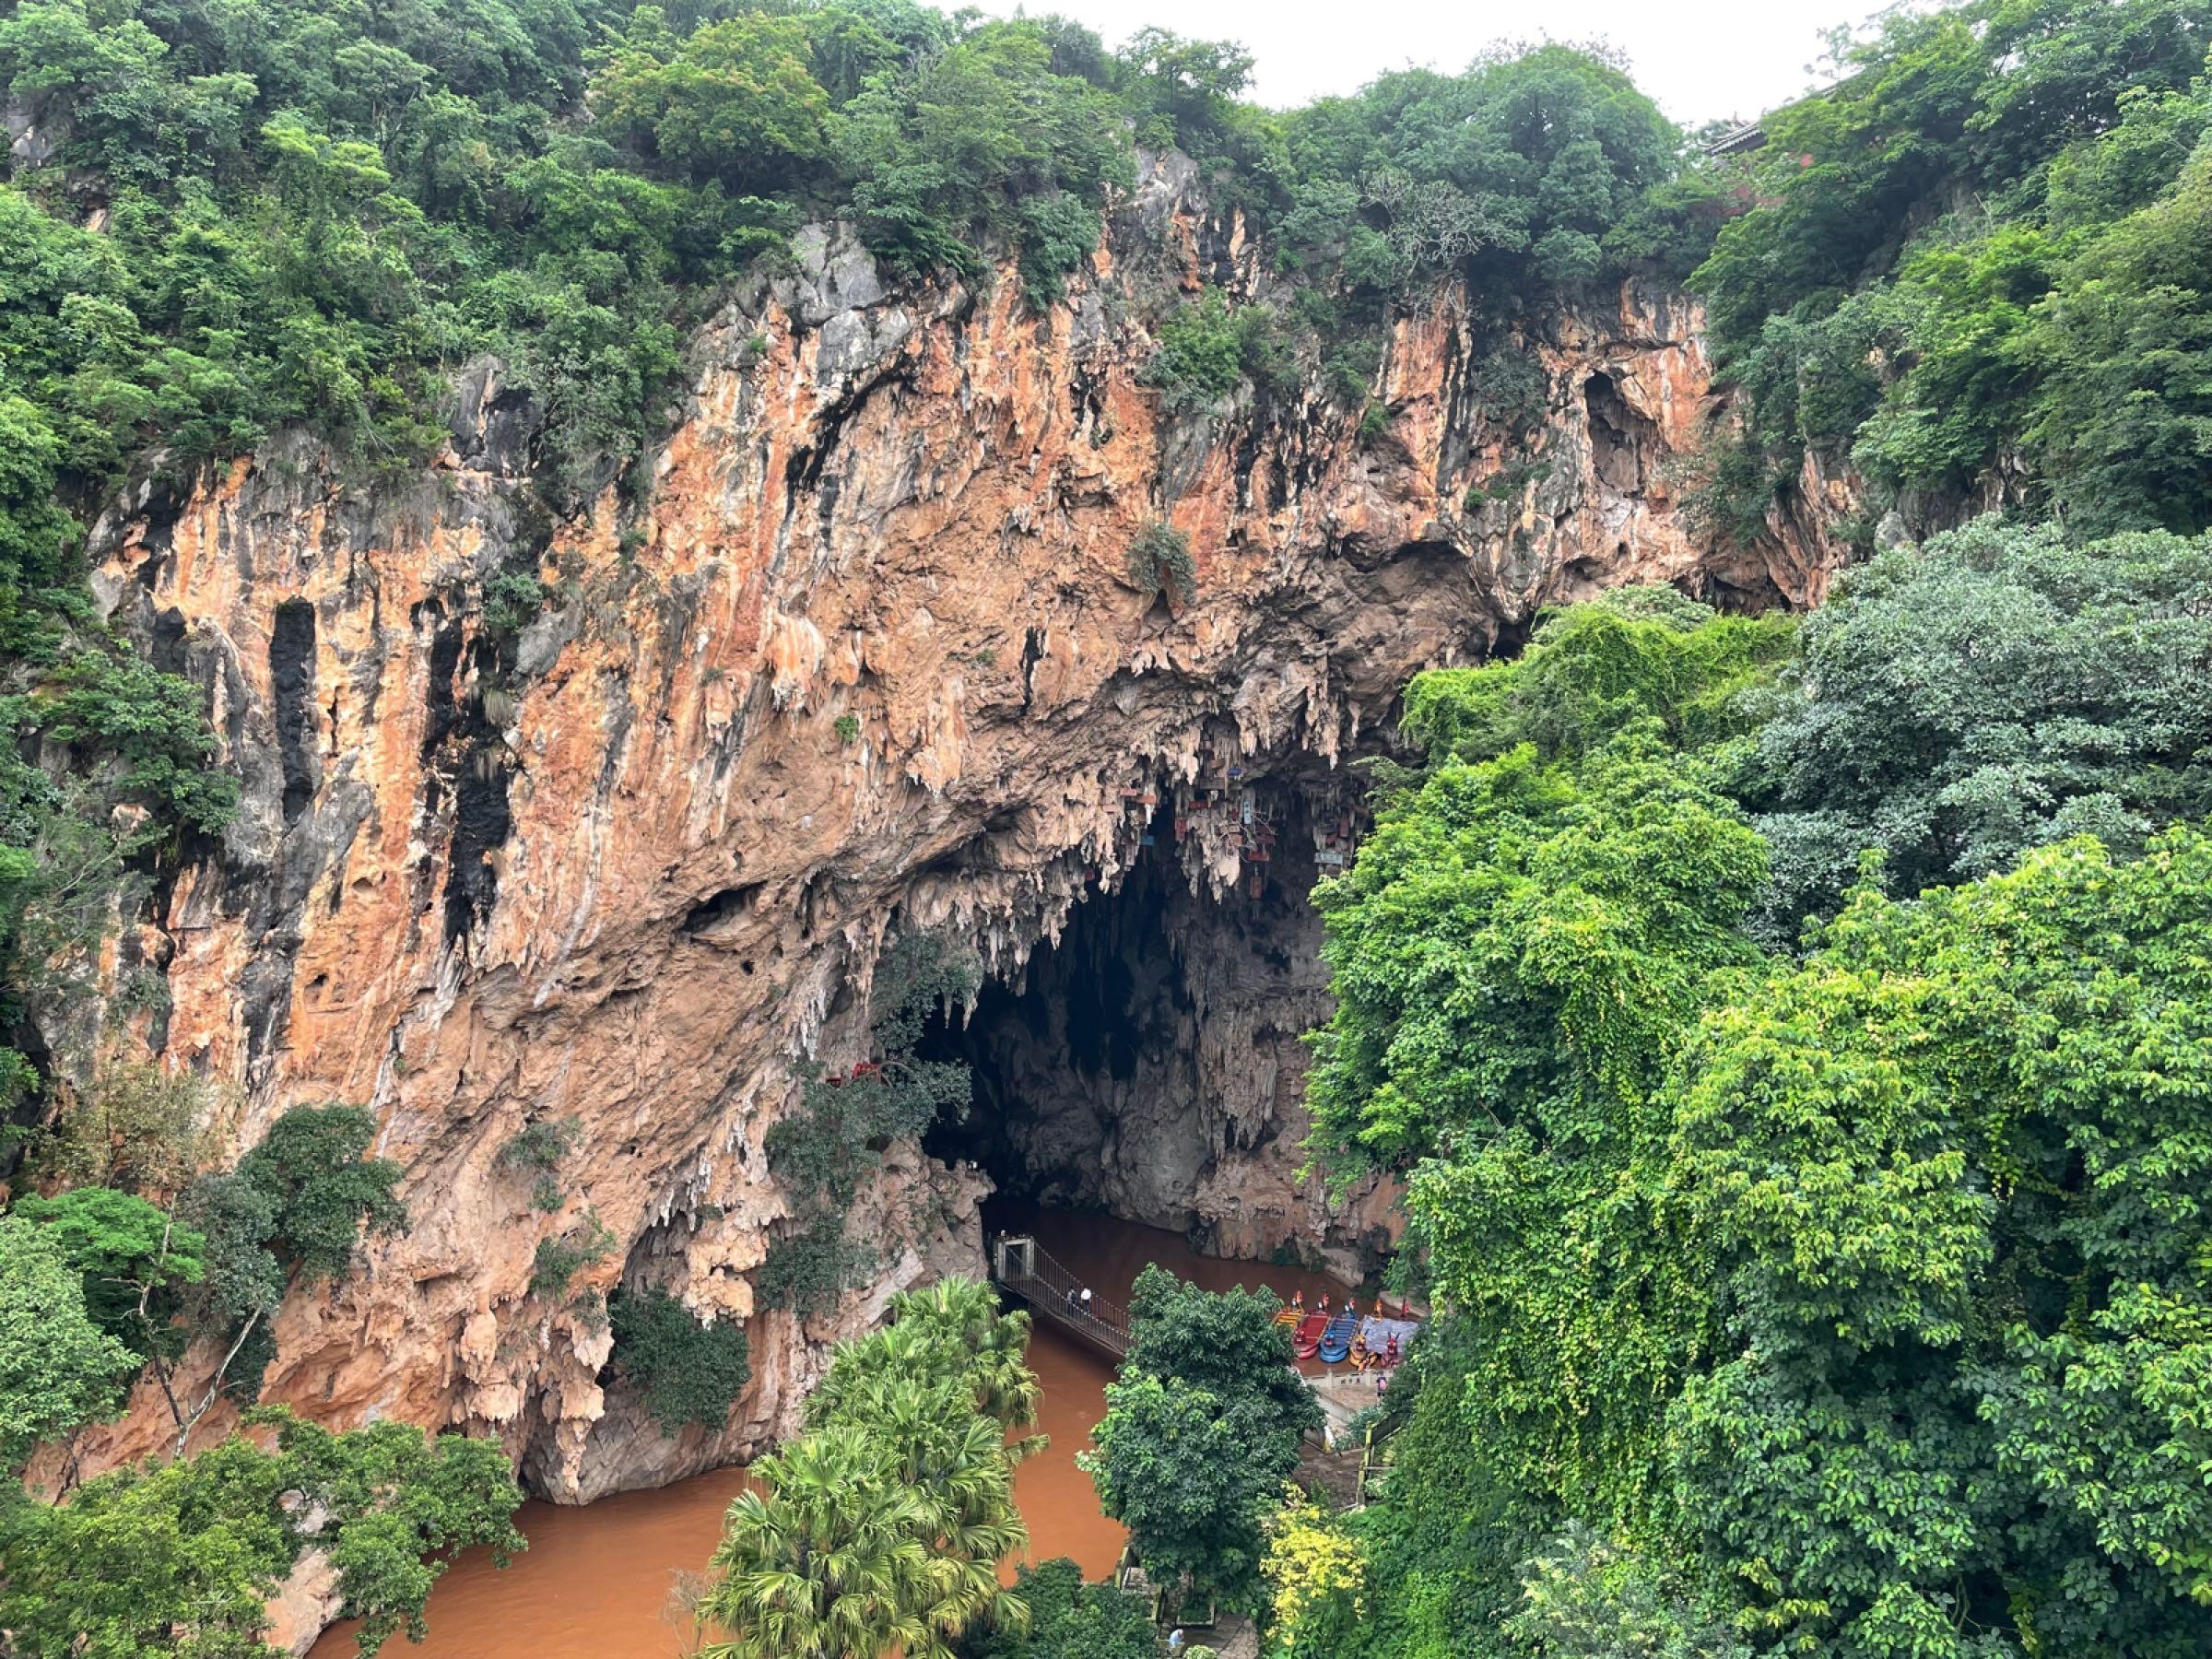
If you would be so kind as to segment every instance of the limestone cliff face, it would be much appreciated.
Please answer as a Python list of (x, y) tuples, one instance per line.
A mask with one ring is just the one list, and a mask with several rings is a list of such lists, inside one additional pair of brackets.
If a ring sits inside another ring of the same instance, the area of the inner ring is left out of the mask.
[[(798, 274), (741, 295), (695, 341), (690, 388), (640, 498), (557, 524), (535, 505), (527, 469), (534, 409), (488, 363), (467, 378), (449, 448), (429, 474), (403, 484), (347, 485), (304, 439), (271, 446), (174, 498), (136, 492), (97, 533), (103, 596), (162, 658), (202, 682), (246, 802), (219, 852), (187, 870), (123, 955), (166, 971), (171, 1008), (137, 1030), (168, 1062), (236, 1083), (239, 1145), (293, 1103), (345, 1099), (374, 1109), (415, 1222), (336, 1289), (287, 1305), (265, 1394), (337, 1425), (386, 1416), (503, 1435), (537, 1491), (571, 1500), (728, 1460), (786, 1426), (831, 1336), (866, 1324), (893, 1288), (973, 1259), (981, 1177), (900, 1147), (864, 1207), (886, 1264), (874, 1287), (812, 1328), (754, 1309), (750, 1277), (787, 1206), (761, 1151), (801, 1061), (854, 1058), (872, 960), (893, 924), (959, 929), (1006, 980), (1147, 856), (1179, 900), (1188, 1082), (1175, 1123), (1118, 1135), (1092, 1195), (1253, 1251), (1293, 1237), (1350, 1244), (1380, 1209), (1337, 1213), (1295, 1180), (1303, 1026), (1327, 1007), (1297, 904), (1317, 840), (1252, 883), (1245, 853), (1219, 834), (1167, 832), (1174, 797), (1216, 766), (1301, 825), (1355, 795), (1343, 762), (1385, 745), (1404, 679), (1521, 637), (1540, 606), (1617, 582), (1666, 581), (1738, 603), (1812, 603), (1839, 555), (1807, 533), (1724, 551), (1697, 546), (1676, 510), (1670, 464), (1695, 445), (1710, 391), (1695, 308), (1640, 287), (1531, 321), (1512, 339), (1547, 387), (1534, 441), (1491, 424), (1480, 401), (1474, 300), (1447, 288), (1395, 324), (1378, 390), (1389, 424), (1362, 442), (1353, 418), (1312, 398), (1171, 418), (1138, 375), (1153, 352), (1133, 282), (1264, 290), (1258, 257), (1159, 163), (1065, 303), (1033, 314), (1010, 270), (990, 289), (888, 289), (865, 254), (830, 229), (802, 235)], [(665, 1285), (702, 1312), (748, 1319), (757, 1378), (723, 1434), (668, 1441), (598, 1379), (608, 1340), (584, 1295), (623, 1281)], [(551, 1215), (497, 1155), (527, 1121), (574, 1117), (583, 1125)], [(1129, 577), (1129, 542), (1156, 518), (1188, 533), (1197, 570), (1190, 604), (1146, 595)], [(617, 1244), (559, 1300), (529, 1292), (534, 1248), (590, 1213)], [(520, 630), (494, 628), (483, 595), (501, 571), (543, 579), (551, 602)], [(152, 1401), (88, 1446), (88, 1468), (163, 1444), (165, 1418)]]

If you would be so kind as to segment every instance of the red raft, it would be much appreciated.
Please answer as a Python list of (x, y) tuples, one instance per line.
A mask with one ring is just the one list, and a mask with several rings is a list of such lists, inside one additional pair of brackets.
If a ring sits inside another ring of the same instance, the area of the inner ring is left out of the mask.
[(1308, 1313), (1299, 1324), (1293, 1335), (1293, 1351), (1298, 1359), (1309, 1359), (1314, 1356), (1329, 1322), (1327, 1314), (1319, 1312)]

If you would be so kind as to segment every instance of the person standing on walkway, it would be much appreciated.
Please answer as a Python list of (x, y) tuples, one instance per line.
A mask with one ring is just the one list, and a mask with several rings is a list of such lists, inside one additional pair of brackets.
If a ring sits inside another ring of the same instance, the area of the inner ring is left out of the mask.
[(1168, 1643), (1168, 1652), (1171, 1659), (1179, 1659), (1184, 1651), (1185, 1638), (1182, 1630), (1179, 1627), (1171, 1633)]

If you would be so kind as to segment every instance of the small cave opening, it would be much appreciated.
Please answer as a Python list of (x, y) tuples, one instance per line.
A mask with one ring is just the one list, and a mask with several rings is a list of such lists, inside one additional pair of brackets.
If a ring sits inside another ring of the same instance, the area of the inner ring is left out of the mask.
[(964, 1061), (972, 1070), (972, 1105), (964, 1121), (941, 1120), (924, 1142), (931, 1156), (980, 1165), (1006, 1201), (1107, 1214), (1188, 1233), (1195, 1244), (1225, 1253), (1273, 1248), (1295, 1232), (1307, 1032), (1330, 1011), (1319, 919), (1308, 898), (1317, 877), (1342, 863), (1355, 826), (1348, 796), (1316, 803), (1296, 794), (1245, 792), (1259, 827), (1239, 830), (1244, 846), (1237, 879), (1218, 891), (1186, 872), (1203, 863), (1203, 852), (1184, 846), (1192, 819), (1176, 802), (1153, 811), (1136, 863), (1112, 888), (1094, 885), (1069, 914), (1057, 941), (1040, 941), (1024, 966), (982, 986), (971, 1008), (931, 1018), (916, 1052), (925, 1058)]

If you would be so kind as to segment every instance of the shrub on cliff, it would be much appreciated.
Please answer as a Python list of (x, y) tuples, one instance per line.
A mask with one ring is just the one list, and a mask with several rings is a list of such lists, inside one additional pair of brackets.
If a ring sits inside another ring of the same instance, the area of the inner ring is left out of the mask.
[(556, 1300), (564, 1297), (577, 1273), (606, 1259), (617, 1244), (614, 1236), (593, 1211), (587, 1209), (579, 1225), (560, 1236), (541, 1238), (535, 1248), (529, 1288), (531, 1294)]
[(1149, 520), (1132, 536), (1127, 559), (1130, 580), (1148, 598), (1167, 592), (1177, 603), (1190, 604), (1197, 592), (1195, 566), (1188, 534), (1161, 520)]
[(666, 1438), (690, 1424), (719, 1430), (751, 1375), (747, 1342), (742, 1325), (732, 1319), (704, 1324), (666, 1290), (656, 1288), (639, 1293), (620, 1292), (608, 1302), (614, 1341), (610, 1359), (638, 1387)]
[(869, 1059), (844, 1075), (808, 1077), (794, 1111), (771, 1125), (765, 1139), (771, 1171), (792, 1194), (794, 1227), (775, 1238), (754, 1282), (763, 1306), (794, 1307), (804, 1315), (828, 1310), (873, 1262), (873, 1251), (846, 1236), (845, 1220), (890, 1143), (921, 1136), (944, 1112), (965, 1116), (973, 1082), (965, 1062), (921, 1058), (914, 1051), (933, 1010), (971, 997), (981, 980), (981, 965), (969, 948), (947, 935), (912, 930), (894, 937), (876, 966), (870, 994)]
[(1161, 389), (1163, 407), (1173, 413), (1185, 413), (1212, 406), (1234, 389), (1242, 372), (1242, 352), (1237, 323), (1218, 288), (1208, 288), (1195, 303), (1172, 311), (1159, 326), (1159, 348), (1142, 373), (1147, 382)]
[(532, 1199), (535, 1208), (549, 1213), (559, 1211), (564, 1199), (559, 1182), (554, 1179), (556, 1171), (575, 1147), (582, 1135), (582, 1120), (572, 1117), (557, 1120), (543, 1120), (528, 1124), (502, 1146), (496, 1160), (501, 1168), (522, 1171), (534, 1175)]
[(488, 1544), (499, 1565), (526, 1543), (511, 1521), (522, 1499), (498, 1441), (447, 1434), (428, 1441), (420, 1429), (392, 1421), (337, 1435), (274, 1408), (248, 1414), (248, 1427), (276, 1431), (276, 1448), (266, 1451), (241, 1433), (189, 1458), (112, 1472), (86, 1484), (64, 1506), (21, 1501), (0, 1507), (0, 1542), (7, 1567), (0, 1615), (17, 1650), (26, 1654), (213, 1655), (269, 1659), (267, 1603), (310, 1545), (326, 1551), (337, 1575), (341, 1616), (360, 1618), (359, 1653), (373, 1655), (397, 1632), (422, 1639), (425, 1598), (455, 1551)]

